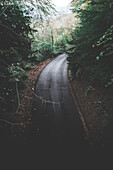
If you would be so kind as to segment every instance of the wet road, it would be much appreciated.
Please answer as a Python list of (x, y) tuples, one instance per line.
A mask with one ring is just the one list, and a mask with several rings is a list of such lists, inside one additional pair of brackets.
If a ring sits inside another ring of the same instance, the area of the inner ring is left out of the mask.
[(67, 67), (68, 67), (66, 59), (66, 54), (63, 54), (57, 57), (47, 65), (41, 73), (36, 84), (35, 94), (33, 109), (33, 118), (32, 118), (34, 125), (35, 133), (35, 137), (37, 133), (37, 138), (41, 140), (41, 142), (48, 143), (61, 143), (64, 145), (70, 145), (78, 147), (85, 147), (86, 143), (85, 139), (85, 135), (80, 118), (75, 105), (72, 98), (68, 85), (67, 72)]

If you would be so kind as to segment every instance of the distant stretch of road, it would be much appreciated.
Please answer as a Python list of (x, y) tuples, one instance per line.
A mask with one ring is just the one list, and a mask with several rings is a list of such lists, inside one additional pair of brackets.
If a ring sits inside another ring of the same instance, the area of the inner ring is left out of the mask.
[(41, 73), (36, 85), (35, 94), (36, 92), (34, 103), (34, 121), (38, 128), (38, 132), (44, 141), (54, 141), (59, 143), (62, 142), (68, 144), (78, 145), (80, 146), (84, 145), (84, 131), (75, 105), (72, 98), (68, 84), (67, 72), (67, 68), (68, 66), (66, 58), (66, 54), (63, 54), (57, 57), (47, 65)]

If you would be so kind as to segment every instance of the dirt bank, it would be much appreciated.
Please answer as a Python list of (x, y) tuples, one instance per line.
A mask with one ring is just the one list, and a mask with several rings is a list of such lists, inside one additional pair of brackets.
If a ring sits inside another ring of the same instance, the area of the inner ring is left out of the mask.
[(90, 143), (96, 147), (100, 147), (102, 140), (102, 119), (99, 113), (101, 109), (102, 105), (102, 93), (103, 93), (102, 89), (96, 89), (91, 86), (88, 86), (86, 82), (83, 80), (84, 81), (80, 81), (73, 79), (69, 71), (68, 70), (68, 74), (69, 84), (73, 98), (74, 101), (76, 105), (85, 130), (87, 136)]

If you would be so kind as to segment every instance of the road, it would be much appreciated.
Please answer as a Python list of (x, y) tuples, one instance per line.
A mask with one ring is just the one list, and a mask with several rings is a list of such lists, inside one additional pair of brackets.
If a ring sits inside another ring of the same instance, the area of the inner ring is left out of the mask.
[(75, 105), (72, 98), (68, 84), (67, 72), (67, 68), (68, 66), (66, 58), (66, 54), (63, 54), (57, 57), (47, 65), (41, 73), (36, 84), (35, 93), (34, 103), (33, 108), (33, 121), (35, 126), (35, 130), (37, 134), (38, 138), (41, 138), (41, 142), (48, 143), (59, 143), (59, 144), (63, 143), (63, 145), (70, 145), (80, 147), (85, 147), (86, 144), (85, 139), (85, 135), (80, 118)]

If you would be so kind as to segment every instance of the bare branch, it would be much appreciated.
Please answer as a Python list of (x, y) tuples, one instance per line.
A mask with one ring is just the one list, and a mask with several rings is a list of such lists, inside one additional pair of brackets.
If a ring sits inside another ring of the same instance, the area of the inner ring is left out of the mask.
[(29, 124), (33, 122), (24, 122), (18, 123), (20, 122), (15, 123), (8, 121), (4, 119), (0, 119), (0, 121), (8, 124), (12, 126), (20, 125)]

